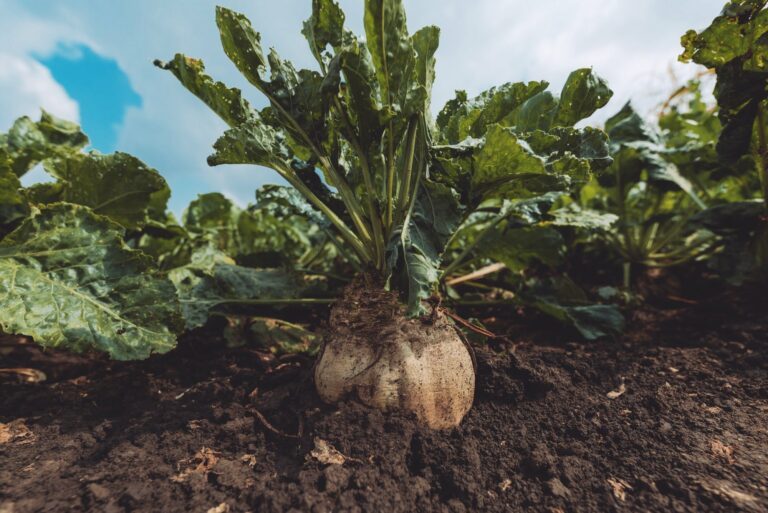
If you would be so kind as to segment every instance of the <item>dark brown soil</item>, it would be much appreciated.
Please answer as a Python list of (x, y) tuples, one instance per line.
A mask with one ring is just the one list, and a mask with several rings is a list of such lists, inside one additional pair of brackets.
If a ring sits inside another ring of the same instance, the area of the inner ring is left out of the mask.
[(311, 361), (299, 358), (276, 360), (251, 349), (229, 350), (208, 332), (198, 332), (169, 355), (130, 365), (44, 352), (29, 344), (0, 348), (0, 367), (32, 367), (46, 372), (49, 378), (41, 384), (0, 383), (0, 513), (104, 511), (210, 512), (380, 512), (451, 511), (636, 512), (768, 511), (768, 313), (758, 300), (717, 297), (692, 305), (673, 302), (664, 309), (635, 311), (626, 336), (618, 342), (572, 343), (563, 332), (511, 322), (510, 343), (478, 351), (479, 376), (476, 404), (459, 429), (434, 433), (419, 428), (411, 418), (370, 411), (352, 403), (330, 408), (319, 403), (309, 381)]

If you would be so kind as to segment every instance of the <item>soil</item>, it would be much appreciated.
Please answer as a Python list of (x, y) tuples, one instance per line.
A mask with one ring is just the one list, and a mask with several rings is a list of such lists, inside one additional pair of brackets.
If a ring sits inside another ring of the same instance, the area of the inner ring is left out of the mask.
[(5, 381), (0, 384), (0, 513), (101, 511), (105, 512), (397, 512), (538, 511), (551, 513), (631, 511), (644, 512), (768, 512), (768, 316), (763, 295), (738, 294), (673, 299), (632, 313), (626, 335), (618, 341), (583, 343), (552, 323), (507, 312), (486, 323), (508, 337), (477, 349), (478, 377), (475, 405), (459, 428), (438, 432), (422, 429), (410, 416), (372, 411), (352, 402), (330, 407), (319, 402), (311, 383), (312, 359), (298, 356), (278, 358), (251, 348), (227, 349), (213, 327), (192, 334), (172, 353), (143, 362), (123, 363), (43, 351), (24, 341), (4, 341), (1, 367), (29, 367), (43, 371), (48, 379), (36, 384)]

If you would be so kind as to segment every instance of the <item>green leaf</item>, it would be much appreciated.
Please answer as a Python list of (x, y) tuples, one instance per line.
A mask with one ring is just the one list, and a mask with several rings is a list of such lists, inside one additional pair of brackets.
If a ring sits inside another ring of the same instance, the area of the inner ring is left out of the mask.
[(207, 105), (230, 126), (238, 125), (252, 120), (256, 114), (247, 101), (243, 98), (239, 89), (229, 88), (221, 82), (215, 81), (205, 73), (203, 61), (191, 58), (177, 53), (173, 60), (167, 63), (155, 60), (155, 65), (172, 73), (181, 83), (185, 87)]
[(572, 72), (564, 85), (553, 123), (558, 126), (572, 126), (578, 122), (589, 117), (597, 110), (606, 105), (613, 95), (605, 80), (599, 77), (589, 67)]
[(77, 153), (89, 143), (88, 138), (80, 129), (78, 125), (55, 117), (43, 110), (40, 121), (34, 122), (28, 117), (18, 118), (7, 134), (0, 134), (0, 148), (4, 149), (10, 161), (12, 169), (19, 178), (40, 162), (53, 157), (64, 157)]
[(226, 54), (239, 70), (254, 86), (261, 87), (262, 81), (261, 73), (266, 70), (267, 62), (262, 48), (260, 35), (254, 31), (250, 22), (243, 14), (218, 6), (216, 10), (216, 21), (220, 34), (222, 46)]
[(345, 15), (337, 3), (332, 0), (312, 0), (312, 16), (304, 24), (302, 32), (309, 43), (313, 54), (320, 63), (325, 64), (327, 60), (322, 54), (329, 45), (335, 49), (340, 48), (344, 40), (344, 27)]
[(303, 284), (296, 275), (277, 269), (255, 269), (234, 265), (231, 259), (217, 251), (205, 250), (194, 255), (189, 265), (171, 271), (168, 276), (176, 286), (180, 300), (187, 330), (204, 325), (214, 311), (225, 312), (227, 308), (239, 304), (254, 304), (260, 302), (266, 307), (273, 306), (276, 300), (298, 298)]
[[(217, 7), (216, 14), (222, 45), (226, 54), (248, 80), (268, 98), (274, 109), (273, 114), (283, 129), (291, 134), (296, 144), (320, 146), (324, 143), (328, 135), (324, 129), (329, 104), (328, 96), (335, 93), (332, 87), (329, 91), (325, 78), (315, 71), (305, 70), (296, 71), (291, 63), (281, 59), (273, 48), (266, 57), (261, 46), (260, 35), (253, 29), (249, 20), (243, 15), (222, 7)], [(261, 74), (266, 71), (268, 64), (271, 74), (271, 80), (266, 81)]]
[(289, 168), (289, 150), (285, 144), (282, 134), (259, 119), (255, 119), (227, 131), (214, 145), (215, 153), (208, 158), (208, 164), (212, 166), (227, 164), (253, 164), (276, 168), (285, 169)]
[(691, 220), (692, 224), (705, 228), (717, 234), (726, 236), (737, 233), (743, 234), (758, 230), (766, 213), (766, 208), (763, 202), (755, 200), (749, 201), (733, 202), (710, 207), (694, 215)]
[(46, 171), (59, 180), (55, 185), (43, 184), (29, 189), (30, 199), (38, 203), (49, 203), (61, 201), (90, 207), (95, 213), (106, 216), (130, 229), (137, 229), (147, 223), (151, 210), (163, 212), (170, 193), (168, 185), (159, 173), (131, 155), (119, 152), (108, 155), (103, 155), (93, 152), (87, 155), (83, 154), (72, 155), (67, 157), (47, 160), (44, 165)]
[[(768, 96), (768, 12), (764, 9), (767, 2), (763, 0), (734, 0), (725, 7), (720, 16), (716, 17), (708, 28), (699, 33), (690, 30), (681, 38), (684, 51), (679, 60), (685, 62), (692, 61), (716, 70), (717, 84), (714, 92), (720, 108), (719, 115), (723, 128), (718, 147), (718, 153), (726, 164), (733, 164), (750, 151), (757, 154), (765, 153), (765, 120), (758, 114), (766, 109), (765, 101)], [(753, 133), (756, 140), (757, 144), (753, 144)], [(765, 177), (761, 180), (766, 183)]]
[(5, 332), (29, 335), (44, 347), (68, 349), (74, 351), (98, 350), (109, 353), (112, 358), (122, 360), (147, 358), (152, 352), (163, 353), (175, 347), (175, 334), (178, 324), (178, 305), (173, 285), (153, 272), (150, 259), (140, 252), (128, 249), (122, 241), (123, 231), (119, 226), (81, 206), (58, 204), (36, 212), (0, 243), (0, 326)]
[(413, 68), (414, 52), (408, 33), (405, 10), (402, 0), (365, 0), (365, 9), (364, 22), (367, 44), (375, 67), (383, 102), (396, 107), (403, 108), (403, 99), (401, 92), (411, 78), (410, 73)]
[(228, 317), (228, 323), (224, 333), (229, 347), (237, 347), (245, 345), (250, 345), (277, 355), (305, 353), (311, 356), (315, 354), (319, 348), (318, 337), (313, 333), (302, 326), (279, 319), (266, 317)]
[(322, 213), (318, 211), (310, 204), (306, 200), (296, 189), (288, 187), (273, 185), (265, 185), (256, 191), (256, 207), (265, 211), (279, 218), (289, 218), (295, 216), (303, 218), (320, 227), (325, 228), (330, 227), (330, 223)]
[(488, 130), (484, 144), (474, 159), (474, 172), (471, 183), (474, 196), (483, 196), (492, 195), (497, 197), (508, 193), (510, 188), (521, 189), (525, 187), (523, 182), (533, 175), (547, 175), (544, 159), (534, 153), (526, 142), (519, 139), (513, 132), (498, 125), (495, 125)]
[(484, 136), (490, 125), (497, 124), (504, 126), (510, 126), (505, 120), (514, 114), (524, 102), (545, 90), (550, 84), (543, 82), (510, 83), (485, 91), (472, 100), (468, 100), (466, 92), (458, 91), (455, 99), (449, 101), (437, 116), (437, 126), (439, 130), (439, 139), (442, 144), (457, 144), (468, 137), (478, 138)]
[(560, 321), (573, 326), (587, 340), (594, 340), (605, 337), (616, 337), (623, 332), (625, 325), (625, 319), (618, 307), (614, 305), (591, 304), (583, 291), (571, 280), (567, 276), (545, 280), (532, 280), (523, 294), (525, 302)]
[(739, 58), (744, 58), (746, 70), (763, 71), (767, 69), (768, 46), (764, 37), (768, 32), (768, 11), (763, 10), (766, 4), (765, 0), (736, 0), (726, 7), (722, 14), (714, 19), (711, 25), (700, 33), (689, 31), (681, 38), (684, 52), (679, 59), (685, 62), (692, 60), (697, 63), (712, 68), (717, 68)]
[(337, 55), (346, 82), (348, 103), (362, 145), (369, 159), (373, 160), (374, 155), (380, 151), (381, 140), (384, 128), (383, 123), (382, 107), (379, 97), (379, 90), (374, 65), (367, 47), (354, 39)]
[(622, 110), (606, 122), (606, 128), (611, 141), (611, 150), (614, 155), (613, 172), (604, 176), (603, 183), (609, 183), (619, 172), (624, 188), (628, 184), (640, 181), (643, 177), (643, 172), (647, 173), (647, 182), (655, 186), (668, 189), (670, 185), (683, 191), (702, 209), (705, 205), (688, 179), (681, 175), (677, 167), (665, 158), (666, 149), (662, 142), (660, 134), (640, 117), (628, 102)]
[(463, 212), (454, 192), (444, 185), (425, 181), (403, 231), (395, 233), (387, 249), (390, 265), (393, 270), (393, 280), (401, 290), (407, 291), (408, 314), (414, 316), (424, 312), (422, 301), (430, 297), (434, 291), (439, 278), (440, 257), (448, 241), (459, 226)]
[(517, 228), (508, 229), (501, 227), (486, 237), (477, 254), (478, 258), (489, 258), (494, 261), (504, 263), (509, 269), (520, 272), (535, 262), (540, 262), (548, 266), (553, 267), (561, 263), (565, 254), (565, 243), (559, 232), (551, 228), (536, 226), (531, 227)]
[(576, 203), (572, 203), (567, 207), (561, 208), (550, 213), (554, 217), (552, 224), (559, 227), (570, 227), (594, 231), (606, 231), (612, 228), (619, 218), (615, 214), (593, 209), (583, 208)]
[(29, 207), (25, 196), (22, 194), (20, 181), (9, 165), (1, 148), (0, 149), (0, 240), (5, 233), (8, 227), (26, 217), (29, 213)]

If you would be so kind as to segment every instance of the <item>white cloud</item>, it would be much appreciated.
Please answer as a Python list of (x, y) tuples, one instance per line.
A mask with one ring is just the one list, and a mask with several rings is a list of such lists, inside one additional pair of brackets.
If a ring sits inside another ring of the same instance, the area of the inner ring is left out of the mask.
[(48, 69), (32, 59), (0, 53), (0, 128), (4, 131), (19, 117), (27, 115), (36, 120), (42, 108), (57, 116), (74, 121), (79, 121), (79, 108), (77, 102), (70, 98), (62, 86), (55, 81)]

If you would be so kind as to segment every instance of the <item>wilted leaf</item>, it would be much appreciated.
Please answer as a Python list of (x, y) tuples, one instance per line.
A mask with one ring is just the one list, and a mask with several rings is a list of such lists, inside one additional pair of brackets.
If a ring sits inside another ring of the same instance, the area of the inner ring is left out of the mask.
[(309, 453), (312, 457), (321, 463), (327, 465), (343, 465), (347, 458), (328, 442), (315, 436), (314, 443), (314, 449)]

